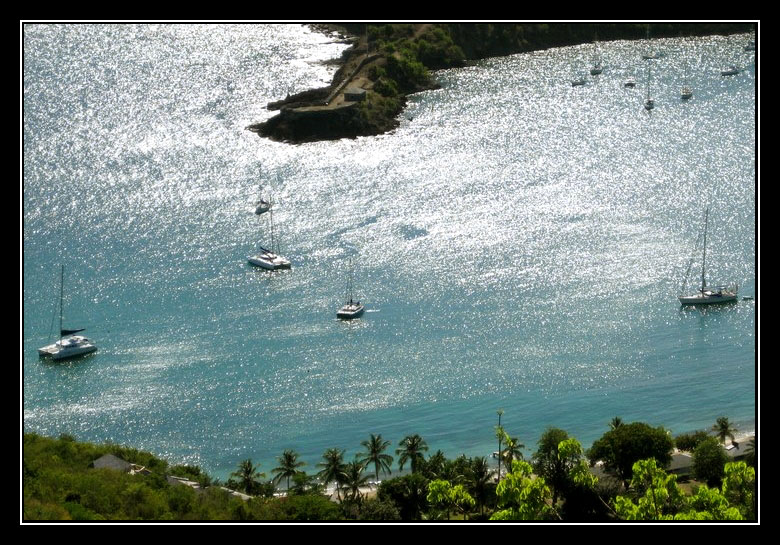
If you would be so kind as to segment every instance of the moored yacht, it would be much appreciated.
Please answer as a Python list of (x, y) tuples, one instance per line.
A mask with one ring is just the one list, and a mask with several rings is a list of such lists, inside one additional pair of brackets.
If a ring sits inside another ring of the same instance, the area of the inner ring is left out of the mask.
[(248, 262), (253, 265), (255, 265), (268, 270), (287, 269), (291, 268), (291, 264), (289, 260), (276, 254), (271, 251), (261, 247), (259, 253), (248, 258)]
[(248, 262), (253, 265), (269, 270), (287, 269), (291, 268), (291, 262), (277, 253), (276, 245), (274, 240), (273, 217), (273, 213), (269, 211), (271, 239), (271, 251), (260, 246), (260, 252), (248, 258)]
[(353, 296), (353, 269), (350, 263), (350, 268), (349, 279), (347, 289), (347, 301), (337, 312), (337, 318), (344, 319), (350, 319), (357, 318), (363, 314), (365, 306), (358, 301), (354, 301)]
[(38, 349), (39, 355), (43, 357), (50, 357), (54, 360), (59, 360), (91, 353), (97, 351), (97, 346), (90, 340), (84, 336), (74, 335), (64, 337), (52, 344)]
[(337, 317), (341, 319), (351, 319), (356, 318), (362, 315), (364, 311), (364, 305), (358, 301), (354, 301), (351, 297), (348, 302), (343, 305), (337, 312)]
[(712, 304), (727, 303), (737, 300), (737, 286), (732, 287), (722, 286), (708, 287), (706, 284), (705, 274), (706, 266), (706, 254), (708, 221), (709, 207), (705, 213), (705, 222), (702, 263), (701, 278), (701, 286), (697, 293), (689, 295), (681, 295), (677, 298), (682, 305), (693, 305)]
[(716, 304), (737, 301), (737, 287), (717, 286), (718, 287), (704, 287), (697, 293), (684, 296), (679, 296), (678, 299), (682, 305)]
[(264, 213), (270, 210), (271, 206), (271, 202), (262, 198), (256, 203), (255, 214), (259, 215)]
[(91, 353), (97, 351), (97, 346), (86, 337), (74, 334), (84, 330), (84, 328), (76, 329), (63, 329), (63, 313), (64, 273), (64, 264), (61, 268), (60, 307), (60, 339), (54, 343), (45, 346), (38, 349), (39, 356), (44, 357), (50, 357), (55, 360), (59, 360)]

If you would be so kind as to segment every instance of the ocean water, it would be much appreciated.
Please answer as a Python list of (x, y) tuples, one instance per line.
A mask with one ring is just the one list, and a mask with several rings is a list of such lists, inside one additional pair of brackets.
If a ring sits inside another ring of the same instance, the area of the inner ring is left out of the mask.
[[(178, 463), (196, 464), (223, 480), (247, 457), (269, 475), (283, 449), (295, 449), (313, 473), (325, 448), (344, 448), (351, 459), (372, 432), (397, 444), (406, 434), (419, 433), (434, 452), (483, 456), (495, 450), (494, 427), (501, 408), (503, 425), (532, 452), (546, 426), (560, 426), (587, 446), (605, 432), (612, 417), (664, 426), (674, 433), (708, 428), (723, 414), (744, 431), (754, 429), (757, 412), (756, 300), (703, 310), (681, 308), (676, 299), (689, 261), (700, 252), (705, 209), (710, 206), (706, 276), (713, 283), (739, 283), (740, 295), (756, 295), (756, 68), (754, 54), (742, 51), (748, 35), (655, 41), (667, 56), (642, 62), (645, 43), (624, 41), (601, 43), (605, 72), (577, 88), (568, 83), (575, 73), (586, 73), (594, 49), (586, 45), (483, 60), (470, 67), (437, 72), (442, 88), (413, 95), (396, 131), (381, 136), (294, 145), (263, 140), (244, 128), (276, 114), (265, 109), (267, 102), (330, 82), (335, 68), (323, 62), (338, 57), (346, 46), (300, 25), (24, 25), (23, 29), (22, 378), (23, 430), (131, 445)], [(60, 265), (65, 264), (65, 326), (85, 328), (100, 350), (92, 356), (56, 364), (38, 358), (37, 348), (52, 340), (57, 329)], [(293, 265), (290, 271), (268, 273), (248, 265), (247, 257), (270, 242), (269, 218), (252, 213), (260, 192), (274, 200), (274, 238)], [(334, 317), (344, 297), (352, 262), (356, 297), (366, 304), (366, 314), (349, 324)], [(719, 69), (733, 63), (745, 68), (738, 76), (720, 77)], [(642, 108), (648, 82), (657, 107), (649, 114)], [(685, 80), (694, 88), (694, 98), (682, 102), (678, 91)], [(636, 89), (622, 87), (627, 76), (637, 77)]]

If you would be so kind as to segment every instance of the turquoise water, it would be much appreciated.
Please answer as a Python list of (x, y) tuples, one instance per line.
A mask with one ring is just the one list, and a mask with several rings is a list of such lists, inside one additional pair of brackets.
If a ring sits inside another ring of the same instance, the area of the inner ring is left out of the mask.
[[(574, 70), (587, 67), (593, 46), (571, 47), (479, 61), (475, 66), (436, 73), (442, 88), (413, 95), (396, 131), (380, 136), (294, 146), (260, 139), (244, 127), (275, 115), (264, 108), (269, 101), (330, 82), (334, 68), (322, 62), (339, 56), (345, 45), (297, 25), (33, 25), (24, 27), (22, 336), (23, 429), (131, 445), (180, 463), (196, 464), (223, 480), (247, 457), (269, 474), (284, 448), (297, 449), (310, 472), (328, 447), (345, 448), (349, 458), (372, 432), (396, 443), (413, 432), (447, 455), (487, 455), (495, 449), (496, 410), (503, 409), (502, 423), (532, 451), (546, 426), (559, 426), (588, 445), (602, 434), (613, 416), (665, 426), (676, 433), (709, 427), (724, 414), (742, 430), (754, 429), (756, 413), (756, 301), (705, 310), (681, 309), (676, 298), (709, 204), (708, 277), (714, 283), (737, 282), (742, 295), (756, 295), (756, 68), (752, 54), (741, 50), (749, 36), (659, 40), (665, 58), (643, 62), (638, 42), (602, 43), (605, 72), (582, 87), (569, 86)], [(66, 268), (66, 326), (84, 326), (100, 350), (91, 357), (54, 365), (38, 358), (37, 349), (53, 337), (62, 263)], [(260, 188), (275, 201), (274, 233), (293, 270), (268, 274), (247, 264), (246, 258), (269, 241), (268, 219), (252, 213)], [(355, 294), (368, 308), (362, 319), (346, 324), (334, 318), (345, 292), (351, 259), (355, 270)], [(652, 114), (643, 109), (647, 62), (651, 62)], [(731, 63), (746, 67), (737, 77), (721, 78), (718, 70)], [(684, 79), (695, 89), (687, 104), (678, 97)], [(621, 85), (630, 74), (638, 80), (633, 91)]]

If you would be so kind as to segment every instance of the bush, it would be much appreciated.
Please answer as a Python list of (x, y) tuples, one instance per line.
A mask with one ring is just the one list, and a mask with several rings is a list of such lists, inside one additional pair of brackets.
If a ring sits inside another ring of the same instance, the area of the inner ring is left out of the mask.
[(711, 487), (720, 486), (724, 473), (725, 464), (729, 461), (729, 458), (719, 441), (713, 437), (709, 437), (698, 445), (693, 453), (692, 459), (693, 473), (697, 480), (705, 481)]

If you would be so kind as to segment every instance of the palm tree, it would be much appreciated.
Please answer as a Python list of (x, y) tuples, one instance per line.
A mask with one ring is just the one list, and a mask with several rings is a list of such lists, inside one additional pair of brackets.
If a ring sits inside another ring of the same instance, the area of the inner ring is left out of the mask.
[(238, 478), (240, 488), (250, 495), (254, 493), (257, 480), (265, 477), (265, 474), (258, 471), (260, 464), (254, 466), (250, 458), (239, 463), (239, 470), (230, 474), (229, 476)]
[(362, 474), (366, 466), (358, 459), (355, 460), (346, 464), (344, 471), (345, 476), (344, 480), (345, 498), (346, 498), (348, 494), (351, 500), (359, 499), (361, 497), (360, 488), (365, 486), (369, 476)]
[(512, 467), (512, 461), (515, 459), (523, 459), (522, 449), (525, 448), (524, 444), (519, 443), (519, 439), (515, 437), (511, 437), (505, 432), (504, 439), (506, 447), (502, 453), (508, 472)]
[(345, 465), (343, 461), (344, 450), (340, 450), (336, 448), (331, 448), (326, 450), (322, 457), (324, 461), (317, 464), (317, 468), (321, 466), (322, 470), (316, 474), (327, 487), (328, 483), (335, 481), (337, 496), (340, 501), (340, 486), (343, 482), (345, 477), (344, 473)]
[(730, 438), (733, 443), (734, 439), (734, 435), (738, 430), (732, 427), (727, 417), (720, 417), (716, 419), (716, 424), (712, 426), (712, 430), (721, 443), (725, 444), (726, 437)]
[(388, 440), (383, 440), (381, 434), (377, 436), (370, 434), (370, 439), (361, 442), (367, 451), (361, 460), (366, 466), (370, 463), (374, 463), (375, 475), (375, 480), (379, 481), (379, 474), (380, 468), (383, 473), (391, 474), (391, 466), (393, 459), (391, 456), (382, 452), (392, 443)]
[(746, 449), (745, 462), (749, 465), (755, 468), (756, 466), (757, 437), (758, 436), (753, 436), (749, 441), (748, 445)]
[(399, 469), (402, 470), (406, 462), (410, 460), (411, 470), (414, 474), (419, 466), (420, 462), (424, 462), (424, 456), (423, 452), (427, 451), (428, 447), (425, 441), (417, 433), (403, 438), (399, 443), (400, 448), (396, 449), (396, 455), (398, 455)]
[(289, 482), (291, 477), (300, 472), (297, 468), (304, 466), (306, 462), (298, 461), (298, 454), (292, 450), (286, 449), (281, 456), (276, 459), (280, 465), (271, 472), (276, 474), (273, 480), (276, 484), (283, 478), (287, 478), (287, 488), (289, 491)]
[(499, 409), (497, 412), (498, 418), (498, 425), (496, 429), (496, 436), (498, 440), (498, 479), (500, 482), (501, 476), (501, 443), (503, 438), (504, 432), (503, 428), (501, 426), (501, 417), (503, 414), (503, 409)]
[(491, 478), (491, 473), (488, 461), (485, 457), (481, 457), (472, 459), (469, 473), (468, 474), (468, 486), (470, 491), (480, 508), (480, 515), (484, 514), (484, 504), (487, 497)]
[(610, 430), (613, 430), (619, 427), (623, 424), (622, 418), (617, 416), (616, 416), (609, 422), (609, 426)]

